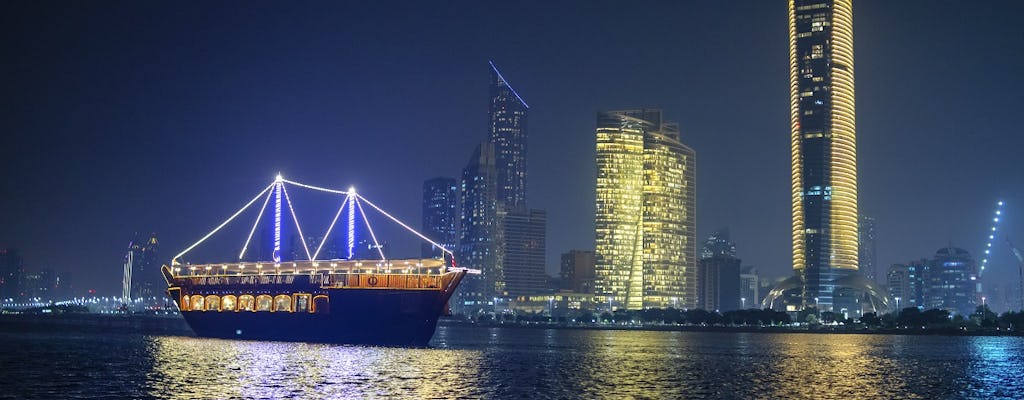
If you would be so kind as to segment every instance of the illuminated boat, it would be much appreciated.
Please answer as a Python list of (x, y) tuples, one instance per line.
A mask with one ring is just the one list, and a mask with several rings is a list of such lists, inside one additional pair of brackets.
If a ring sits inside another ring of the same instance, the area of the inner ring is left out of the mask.
[[(432, 337), (439, 317), (447, 311), (447, 303), (466, 274), (480, 271), (456, 268), (452, 252), (409, 227), (351, 189), (344, 191), (319, 187), (286, 180), (278, 174), (278, 178), (233, 215), (191, 246), (174, 257), (161, 271), (168, 285), (167, 291), (196, 335), (202, 337), (233, 339), (318, 342), (402, 346), (425, 346)], [(181, 262), (183, 256), (228, 224), (265, 195), (266, 199), (236, 262), (225, 263), (189, 264)], [(343, 196), (340, 207), (318, 246), (312, 251), (305, 241), (285, 184)], [(387, 259), (362, 208), (363, 202), (439, 250), (441, 257), (425, 259)], [(273, 260), (262, 262), (245, 261), (245, 253), (264, 213), (269, 208), (273, 216)], [(285, 261), (281, 259), (281, 225), (282, 203), (287, 205), (308, 260)], [(348, 209), (348, 259), (317, 259), (339, 218)], [(354, 228), (358, 210), (380, 256), (379, 260), (353, 260)]]
[(447, 267), (442, 259), (414, 259), (383, 262), (345, 260), (289, 262), (276, 264), (191, 265), (186, 268), (163, 266), (162, 271), (169, 286), (167, 292), (176, 303), (185, 319), (197, 336), (214, 338), (341, 343), (404, 346), (425, 346), (434, 334), (438, 318), (446, 311), (446, 304), (467, 272), (463, 269), (444, 272)]

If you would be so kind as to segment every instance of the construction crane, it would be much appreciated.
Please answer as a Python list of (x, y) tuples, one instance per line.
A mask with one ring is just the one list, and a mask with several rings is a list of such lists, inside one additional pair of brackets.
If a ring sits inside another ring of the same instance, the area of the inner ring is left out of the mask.
[(1024, 311), (1024, 253), (1016, 247), (1012, 243), (1009, 238), (1006, 238), (1006, 242), (1018, 261), (1019, 276), (1020, 282), (1020, 309)]

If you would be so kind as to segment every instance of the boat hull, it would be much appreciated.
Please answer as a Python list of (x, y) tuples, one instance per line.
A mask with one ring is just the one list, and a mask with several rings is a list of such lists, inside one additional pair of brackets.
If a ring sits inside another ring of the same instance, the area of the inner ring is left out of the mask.
[(330, 313), (306, 313), (231, 311), (183, 312), (184, 317), (197, 336), (214, 338), (258, 340), (313, 342), (423, 347), (427, 345), (434, 333), (439, 316), (444, 312), (446, 299), (442, 299), (438, 291), (404, 291), (381, 289), (338, 289), (330, 292)]

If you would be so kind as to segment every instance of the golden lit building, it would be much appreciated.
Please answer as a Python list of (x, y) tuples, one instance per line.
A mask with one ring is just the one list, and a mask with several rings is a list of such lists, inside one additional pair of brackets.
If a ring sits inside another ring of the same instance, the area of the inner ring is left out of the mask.
[(597, 149), (595, 276), (594, 290), (598, 300), (604, 307), (633, 309), (674, 307), (693, 308), (696, 304), (695, 161), (695, 152), (680, 142), (678, 125), (662, 121), (662, 110), (638, 109), (634, 110), (601, 112), (598, 116), (596, 134)]
[(858, 269), (858, 223), (856, 141), (855, 127), (852, 0), (789, 0), (789, 41), (790, 63), (793, 267), (803, 283), (801, 298), (804, 306), (816, 305), (821, 309), (832, 309), (837, 280)]

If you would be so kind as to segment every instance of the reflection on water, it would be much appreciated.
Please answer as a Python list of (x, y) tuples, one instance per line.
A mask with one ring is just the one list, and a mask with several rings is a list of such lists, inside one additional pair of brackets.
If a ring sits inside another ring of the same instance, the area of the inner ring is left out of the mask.
[(154, 337), (152, 341), (153, 369), (146, 378), (151, 384), (150, 394), (157, 397), (186, 399), (203, 398), (259, 398), (278, 399), (393, 397), (430, 398), (449, 397), (464, 374), (474, 374), (467, 366), (478, 364), (479, 352), (470, 350), (382, 348), (275, 342), (254, 342), (174, 337)]
[(889, 398), (1021, 398), (1024, 355), (1024, 339), (1009, 337), (963, 337), (556, 330), (501, 328), (439, 327), (430, 349), (382, 348), (298, 343), (254, 342), (176, 337), (58, 333), (37, 334), (0, 333), (0, 365), (4, 366), (5, 379), (0, 379), (0, 397), (33, 398), (216, 398), (769, 398), (854, 399)]

